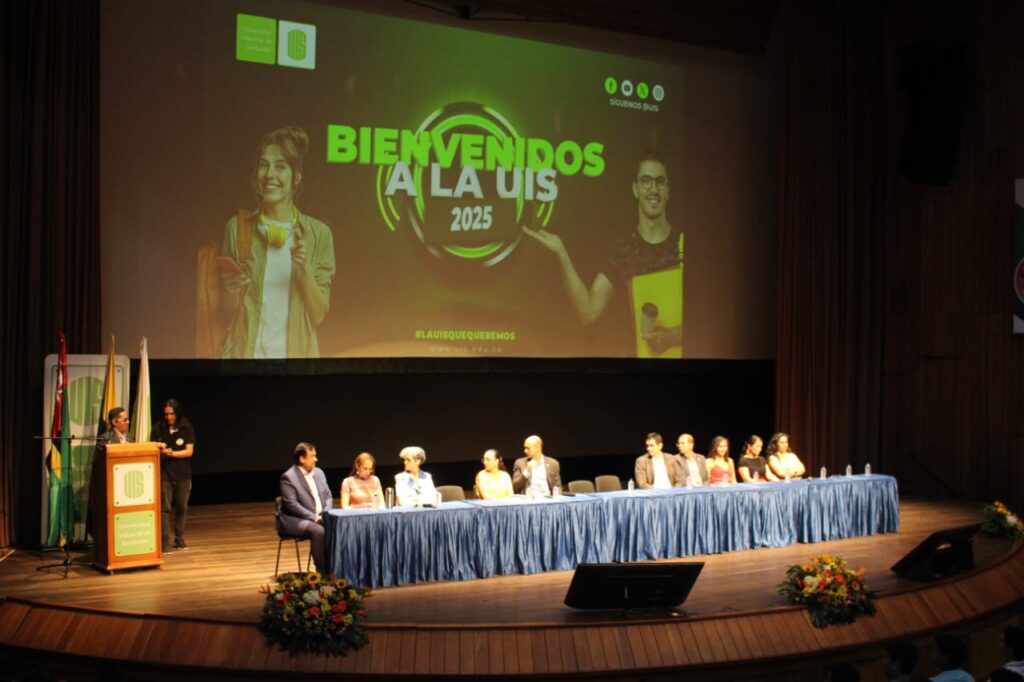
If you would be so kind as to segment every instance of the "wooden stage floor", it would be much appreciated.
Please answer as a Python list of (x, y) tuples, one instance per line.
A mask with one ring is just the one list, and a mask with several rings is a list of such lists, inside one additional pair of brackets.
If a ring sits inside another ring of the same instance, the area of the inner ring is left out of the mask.
[[(19, 550), (0, 563), (0, 596), (103, 610), (250, 624), (257, 622), (263, 601), (258, 589), (271, 581), (278, 541), (273, 528), (273, 502), (199, 507), (190, 511), (187, 536), (191, 549), (166, 555), (163, 568), (130, 570), (107, 575), (85, 566), (74, 566), (65, 580), (61, 569), (37, 570), (43, 564), (60, 561), (62, 555)], [(866, 567), (869, 587), (882, 593), (916, 588), (920, 585), (897, 578), (888, 568), (932, 531), (981, 521), (980, 505), (912, 500), (902, 502), (899, 533), (817, 544), (742, 551), (684, 559), (705, 561), (705, 567), (682, 611), (693, 617), (771, 609), (785, 605), (775, 591), (788, 565), (805, 562), (812, 555), (826, 553), (842, 555), (851, 565)], [(564, 571), (525, 576), (508, 576), (452, 583), (434, 583), (377, 589), (368, 603), (368, 627), (406, 625), (441, 627), (580, 624), (622, 617), (620, 613), (574, 611), (562, 604), (573, 571)], [(980, 568), (1001, 558), (1008, 545), (979, 537), (975, 542), (975, 558)], [(282, 570), (293, 570), (296, 564), (293, 544), (285, 543), (281, 559)]]

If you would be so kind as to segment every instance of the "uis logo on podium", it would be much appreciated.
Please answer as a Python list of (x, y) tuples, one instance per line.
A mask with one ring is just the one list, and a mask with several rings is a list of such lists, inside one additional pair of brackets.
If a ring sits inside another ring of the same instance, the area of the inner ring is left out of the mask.
[(115, 464), (113, 468), (114, 496), (114, 507), (129, 507), (154, 503), (155, 497), (155, 467), (150, 463), (132, 462), (121, 464)]
[(143, 496), (144, 492), (144, 476), (142, 472), (137, 470), (124, 472), (124, 489), (126, 497), (134, 500)]

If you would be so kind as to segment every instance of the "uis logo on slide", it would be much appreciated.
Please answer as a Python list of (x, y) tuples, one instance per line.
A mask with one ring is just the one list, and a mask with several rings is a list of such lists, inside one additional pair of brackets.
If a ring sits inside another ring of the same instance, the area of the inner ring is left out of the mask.
[(416, 130), (328, 125), (328, 163), (376, 164), (376, 201), (383, 220), (389, 230), (397, 232), (404, 222), (431, 255), (489, 268), (511, 255), (523, 236), (521, 226), (548, 228), (559, 192), (558, 178), (576, 175), (595, 178), (604, 172), (603, 144), (599, 142), (555, 141), (521, 136), (508, 119), (491, 107), (469, 102), (449, 104), (429, 114)]
[(236, 33), (235, 54), (237, 60), (257, 63), (286, 66), (311, 70), (315, 69), (316, 39), (316, 25), (307, 24), (239, 13), (236, 18)]

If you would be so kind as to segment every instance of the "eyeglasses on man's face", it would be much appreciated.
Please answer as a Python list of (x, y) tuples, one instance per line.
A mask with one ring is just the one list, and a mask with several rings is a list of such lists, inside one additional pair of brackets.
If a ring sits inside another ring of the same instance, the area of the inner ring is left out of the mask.
[(653, 177), (648, 175), (642, 175), (637, 180), (642, 189), (647, 190), (651, 189), (652, 186), (656, 186), (659, 190), (667, 188), (668, 183), (668, 178), (664, 176)]

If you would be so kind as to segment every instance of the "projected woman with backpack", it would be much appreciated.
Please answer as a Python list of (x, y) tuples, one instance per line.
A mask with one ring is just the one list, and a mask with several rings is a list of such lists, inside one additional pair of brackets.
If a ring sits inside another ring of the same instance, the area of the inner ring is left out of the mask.
[(260, 203), (255, 211), (240, 210), (226, 225), (221, 253), (216, 259), (221, 285), (219, 308), (226, 327), (220, 355), (224, 358), (299, 358), (320, 357), (317, 330), (329, 309), (331, 284), (336, 272), (332, 232), (326, 224), (300, 212), (295, 202), (303, 187), (303, 160), (309, 148), (309, 139), (303, 128), (285, 127), (266, 134), (259, 144), (257, 162), (251, 179)]

